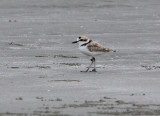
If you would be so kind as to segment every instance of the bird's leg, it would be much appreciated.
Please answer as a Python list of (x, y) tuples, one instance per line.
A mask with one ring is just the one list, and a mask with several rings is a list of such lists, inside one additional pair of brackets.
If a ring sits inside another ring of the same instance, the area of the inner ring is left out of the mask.
[(87, 73), (88, 71), (91, 67), (94, 62), (94, 57), (92, 57), (91, 61), (92, 61), (90, 65), (86, 71)]
[(89, 66), (86, 71), (80, 71), (83, 72), (88, 72), (88, 71), (92, 65), (93, 63), (93, 58), (90, 60), (92, 61), (90, 65)]
[(96, 60), (93, 56), (92, 60), (93, 58), (94, 68), (93, 70), (92, 68), (92, 72), (96, 72)]
[(95, 58), (93, 56), (91, 60), (92, 61), (90, 65), (89, 66), (86, 71), (80, 71), (83, 72), (88, 72), (89, 68), (90, 69), (94, 62), (94, 69), (90, 72), (96, 72), (95, 63)]

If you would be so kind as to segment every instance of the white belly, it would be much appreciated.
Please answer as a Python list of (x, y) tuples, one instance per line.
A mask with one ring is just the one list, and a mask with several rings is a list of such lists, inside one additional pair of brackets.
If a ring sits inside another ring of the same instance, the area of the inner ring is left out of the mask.
[(90, 56), (95, 56), (100, 55), (106, 53), (104, 52), (96, 52), (92, 51), (94, 52), (89, 51), (87, 47), (85, 46), (83, 47), (79, 47), (80, 51), (84, 54)]

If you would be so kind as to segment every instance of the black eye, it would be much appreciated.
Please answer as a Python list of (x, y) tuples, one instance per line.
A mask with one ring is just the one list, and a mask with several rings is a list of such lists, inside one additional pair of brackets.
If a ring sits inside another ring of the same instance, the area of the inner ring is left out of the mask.
[(81, 39), (81, 37), (78, 38)]

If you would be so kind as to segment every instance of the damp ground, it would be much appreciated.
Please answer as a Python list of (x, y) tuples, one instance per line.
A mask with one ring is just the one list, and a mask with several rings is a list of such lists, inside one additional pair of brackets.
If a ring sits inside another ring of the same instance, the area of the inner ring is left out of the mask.
[[(135, 1), (127, 0), (116, 1), (114, 0), (101, 0), (97, 2), (97, 0), (44, 0), (2, 0), (0, 3), (0, 86), (0, 116), (87, 116), (104, 116), (108, 115), (113, 116), (117, 115), (119, 116), (160, 115), (160, 78), (160, 38), (160, 2), (157, 0), (133, 0)], [(89, 66), (91, 58), (80, 53), (78, 49), (78, 45), (72, 43), (78, 36), (87, 36), (105, 46), (116, 50), (116, 53), (109, 53), (96, 57), (96, 64), (97, 72), (82, 72)]]

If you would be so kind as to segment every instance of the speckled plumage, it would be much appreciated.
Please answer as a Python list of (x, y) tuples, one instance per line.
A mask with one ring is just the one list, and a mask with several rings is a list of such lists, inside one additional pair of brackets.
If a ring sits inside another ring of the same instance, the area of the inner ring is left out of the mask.
[(94, 56), (100, 55), (105, 53), (108, 52), (112, 51), (115, 52), (114, 50), (107, 48), (106, 48), (98, 43), (92, 40), (87, 37), (83, 36), (79, 36), (81, 37), (77, 38), (77, 41), (71, 43), (79, 43), (79, 50), (84, 54), (90, 56), (92, 56), (91, 62), (92, 60), (92, 62), (86, 71), (87, 72), (92, 65), (93, 64), (94, 64), (94, 68), (95, 69), (91, 70), (95, 72), (96, 71), (95, 64), (95, 60)]

